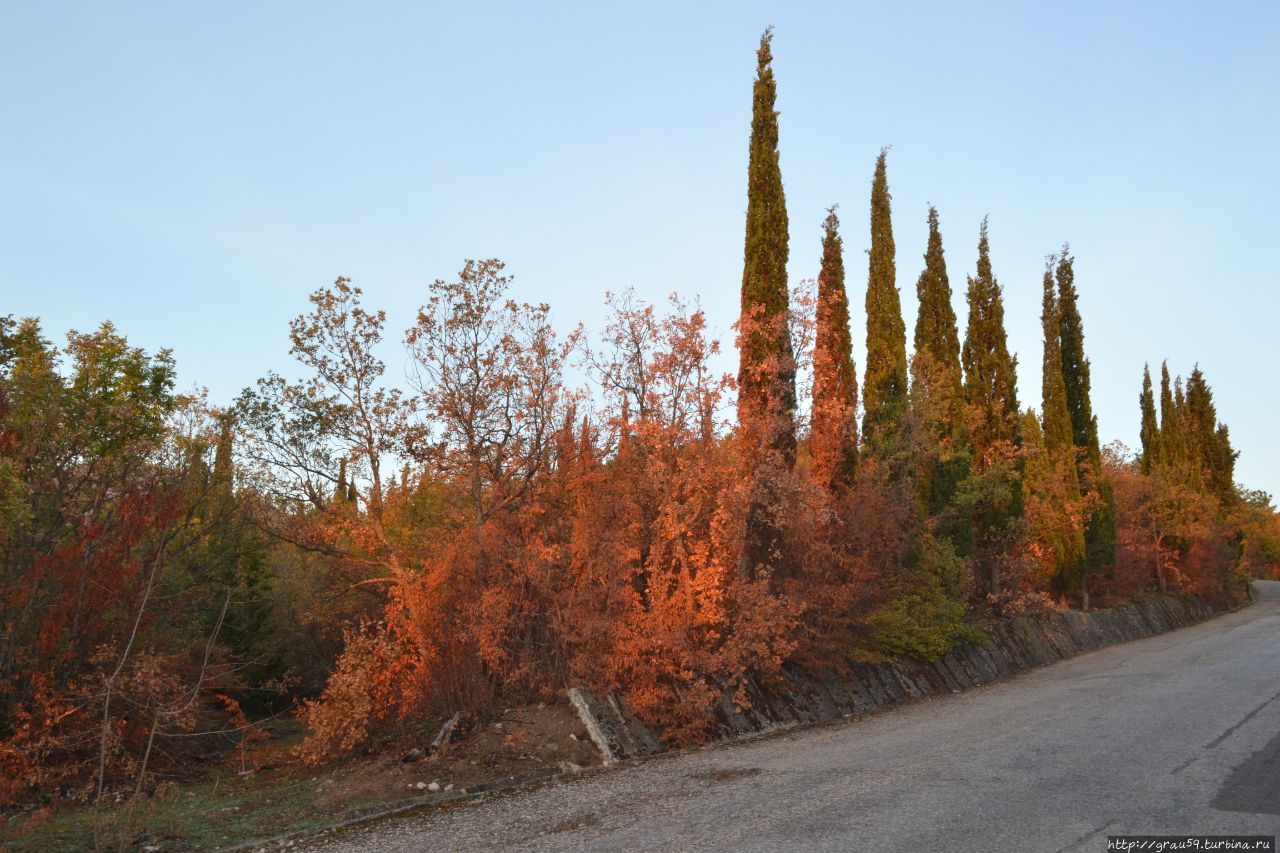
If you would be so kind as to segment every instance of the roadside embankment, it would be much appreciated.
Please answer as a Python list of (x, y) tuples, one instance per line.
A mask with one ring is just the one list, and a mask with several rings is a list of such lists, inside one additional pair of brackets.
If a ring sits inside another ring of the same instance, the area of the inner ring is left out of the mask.
[[(747, 687), (748, 707), (737, 707), (729, 691), (722, 693), (717, 714), (717, 740), (729, 740), (795, 726), (867, 714), (931, 695), (958, 692), (1102, 647), (1135, 640), (1198, 623), (1233, 606), (1229, 601), (1187, 597), (1160, 596), (1144, 602), (1091, 611), (1063, 611), (1015, 618), (986, 627), (987, 644), (962, 644), (931, 664), (903, 658), (881, 663), (849, 663), (818, 678), (796, 667), (788, 668), (781, 683), (767, 684), (752, 680)], [(648, 754), (661, 750), (661, 732), (652, 730), (631, 714), (620, 697), (613, 695), (599, 697), (582, 687), (570, 690), (570, 699), (607, 763)]]

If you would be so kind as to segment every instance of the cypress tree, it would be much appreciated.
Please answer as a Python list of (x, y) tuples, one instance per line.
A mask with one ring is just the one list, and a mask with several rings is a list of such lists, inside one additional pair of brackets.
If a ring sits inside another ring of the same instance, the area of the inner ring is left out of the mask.
[(1211, 463), (1212, 453), (1213, 434), (1216, 427), (1216, 408), (1202, 372), (1196, 364), (1189, 377), (1186, 386), (1185, 404), (1187, 415), (1186, 422), (1189, 454), (1200, 471), (1205, 471)]
[(1016, 393), (1016, 359), (1008, 353), (1001, 288), (991, 268), (987, 222), (984, 217), (980, 232), (977, 274), (968, 278), (969, 317), (962, 353), (968, 439), (973, 461), (969, 492), (976, 496), (971, 505), (975, 558), (972, 564), (979, 594), (998, 594), (1001, 589), (1000, 568), (1008, 534), (1012, 531), (1015, 521), (1023, 515), (1022, 467), (1016, 453), (1021, 444), (1020, 413)]
[(1143, 383), (1140, 398), (1142, 455), (1140, 461), (1140, 470), (1145, 474), (1150, 474), (1163, 467), (1163, 445), (1157, 418), (1155, 401), (1152, 382), (1148, 366), (1144, 365)]
[(1203, 487), (1225, 504), (1235, 498), (1234, 466), (1237, 455), (1231, 446), (1227, 427), (1218, 423), (1216, 409), (1211, 390), (1197, 364), (1187, 381), (1185, 401), (1186, 417), (1184, 423), (1188, 455)]
[(905, 328), (896, 281), (895, 250), (891, 219), (891, 197), (887, 186), (886, 165), (887, 149), (882, 149), (877, 159), (871, 191), (871, 240), (868, 283), (865, 304), (867, 324), (867, 360), (863, 385), (864, 411), (863, 437), (869, 444), (877, 445), (877, 452), (887, 454), (883, 439), (898, 427), (905, 409), (908, 387)]
[(930, 207), (928, 214), (929, 236), (924, 258), (925, 266), (917, 282), (919, 309), (914, 334), (914, 353), (911, 364), (911, 395), (917, 408), (939, 438), (958, 438), (963, 432), (963, 385), (958, 328), (946, 266), (936, 207)]
[(1200, 488), (1199, 472), (1190, 456), (1188, 412), (1181, 375), (1174, 378), (1173, 392), (1172, 416), (1169, 420), (1173, 427), (1173, 434), (1175, 439), (1173, 460), (1175, 464), (1175, 472), (1182, 482), (1194, 488)]
[(857, 425), (856, 421), (857, 385), (852, 355), (848, 304), (838, 217), (833, 206), (824, 222), (821, 265), (818, 280), (818, 297), (814, 351), (814, 372), (810, 446), (814, 480), (825, 488), (834, 489), (851, 481), (857, 466)]
[[(1039, 441), (1045, 460), (1041, 465), (1042, 471), (1035, 472), (1035, 487), (1041, 490), (1041, 497), (1048, 502), (1051, 517), (1056, 521), (1048, 527), (1047, 543), (1054, 558), (1053, 585), (1058, 594), (1080, 585), (1084, 564), (1085, 544), (1077, 529), (1067, 522), (1081, 496), (1063, 368), (1060, 333), (1061, 311), (1055, 290), (1053, 265), (1057, 258), (1050, 257), (1043, 279), (1042, 312), (1043, 357), (1042, 362), (1042, 427)], [(1024, 440), (1028, 436), (1024, 420)], [(1032, 479), (1032, 472), (1028, 470), (1027, 478)]]
[(788, 257), (788, 219), (779, 163), (776, 85), (771, 64), (772, 28), (763, 33), (757, 53), (757, 72), (753, 90), (753, 110), (748, 169), (748, 193), (739, 338), (740, 359), (738, 401), (741, 445), (752, 483), (747, 512), (742, 572), (752, 578), (758, 570), (775, 566), (782, 547), (777, 511), (781, 476), (790, 471), (795, 460), (795, 366), (788, 324), (789, 302), (786, 269)]
[(1061, 327), (1060, 306), (1056, 296), (1052, 265), (1056, 258), (1051, 258), (1044, 274), (1042, 304), (1043, 356), (1042, 371), (1042, 427), (1046, 450), (1057, 459), (1065, 455), (1072, 456), (1074, 443), (1064, 375), (1060, 331)]
[[(1084, 451), (1081, 480), (1095, 484), (1102, 504), (1091, 516), (1086, 527), (1086, 548), (1089, 571), (1096, 571), (1113, 564), (1116, 538), (1114, 498), (1110, 484), (1103, 475), (1096, 417), (1092, 411), (1090, 395), (1090, 365), (1084, 353), (1083, 323), (1078, 309), (1078, 296), (1074, 283), (1073, 258), (1065, 244), (1056, 269), (1057, 277), (1063, 370), (1074, 445)], [(1088, 608), (1088, 590), (1083, 588), (1084, 607)]]
[(788, 218), (779, 163), (777, 114), (775, 110), (776, 84), (771, 64), (772, 28), (763, 33), (757, 53), (757, 74), (753, 90), (753, 111), (748, 170), (748, 195), (741, 304), (740, 357), (738, 404), (740, 422), (747, 430), (755, 453), (767, 448), (779, 452), (788, 466), (794, 459), (795, 366), (787, 321), (789, 306), (786, 266), (788, 258)]
[(1061, 332), (1061, 348), (1068, 409), (1070, 413), (1074, 444), (1086, 451), (1090, 459), (1100, 464), (1100, 449), (1096, 419), (1092, 411), (1090, 392), (1091, 386), (1089, 362), (1084, 353), (1084, 336), (1082, 320), (1078, 310), (1078, 294), (1074, 284), (1073, 258), (1068, 245), (1064, 244), (1062, 254), (1058, 259), (1057, 278)]
[(1234, 450), (1230, 441), (1227, 424), (1219, 424), (1215, 432), (1214, 453), (1214, 463), (1210, 479), (1215, 493), (1223, 504), (1233, 503), (1238, 497), (1234, 481), (1234, 467), (1240, 452)]
[(214, 464), (212, 471), (212, 483), (215, 496), (217, 500), (229, 504), (232, 498), (233, 486), (232, 453), (233, 431), (233, 419), (228, 415), (224, 415), (221, 419), (219, 436), (215, 446)]
[(972, 531), (968, 519), (956, 511), (956, 491), (968, 475), (970, 465), (964, 419), (963, 381), (959, 337), (936, 208), (931, 206), (928, 212), (929, 235), (924, 260), (925, 264), (916, 285), (919, 307), (914, 334), (914, 352), (911, 361), (911, 406), (923, 431), (917, 475), (926, 513), (938, 519), (938, 532), (954, 544), (958, 553), (967, 554), (972, 548)]
[(962, 354), (965, 401), (971, 412), (969, 439), (975, 461), (979, 464), (990, 450), (1001, 442), (1015, 447), (1020, 444), (1019, 409), (1016, 393), (1016, 358), (1009, 354), (1003, 319), (1004, 312), (1001, 288), (993, 273), (989, 252), (988, 224), (984, 217), (980, 230), (977, 275), (968, 277), (967, 299), (969, 314)]
[(1182, 453), (1180, 433), (1179, 414), (1172, 389), (1166, 360), (1161, 366), (1160, 417), (1160, 428), (1161, 444), (1163, 449), (1162, 462), (1166, 467), (1175, 466), (1182, 461)]
[(344, 458), (340, 460), (338, 480), (334, 496), (334, 501), (340, 503), (346, 500), (349, 494), (347, 480), (347, 460)]

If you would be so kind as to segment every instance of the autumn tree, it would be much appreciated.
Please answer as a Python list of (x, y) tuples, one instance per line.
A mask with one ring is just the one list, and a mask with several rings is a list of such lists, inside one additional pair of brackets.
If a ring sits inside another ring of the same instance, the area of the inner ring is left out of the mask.
[[(432, 617), (414, 592), (422, 581), (422, 556), (385, 523), (390, 476), (405, 453), (415, 402), (384, 382), (385, 365), (377, 354), (386, 326), (385, 312), (364, 309), (361, 290), (343, 277), (309, 295), (310, 311), (290, 321), (291, 353), (306, 372), (294, 383), (272, 372), (241, 394), (235, 409), (248, 476), (260, 483), (265, 497), (257, 521), (285, 549), (289, 559), (310, 567), (310, 584), (325, 584), (334, 593), (323, 598), (323, 614), (312, 624), (324, 643), (343, 649), (326, 681), (325, 696), (343, 698), (306, 711), (316, 730), (364, 729), (371, 715), (400, 719), (421, 700), (427, 662), (436, 658), (434, 647), (415, 627)], [(396, 700), (352, 690), (351, 673), (362, 673), (364, 687), (376, 683), (371, 666), (398, 673)], [(396, 667), (374, 656), (374, 649), (402, 650)], [(307, 755), (319, 754), (308, 740)]]
[(788, 257), (788, 219), (779, 162), (775, 80), (772, 67), (772, 29), (763, 33), (757, 53), (757, 72), (753, 90), (753, 112), (748, 168), (747, 210), (739, 337), (738, 410), (743, 458), (753, 486), (747, 521), (743, 569), (749, 576), (775, 565), (781, 555), (774, 480), (791, 470), (795, 456), (795, 370), (792, 346), (787, 324), (789, 298), (786, 268)]
[[(346, 278), (338, 278), (332, 287), (318, 289), (309, 296), (313, 310), (290, 321), (291, 353), (310, 374), (302, 381), (291, 383), (273, 372), (246, 391), (237, 400), (236, 415), (246, 435), (244, 452), (249, 459), (272, 473), (281, 499), (306, 504), (323, 513), (335, 508), (329, 500), (341, 484), (349, 497), (355, 497), (364, 515), (364, 532), (373, 538), (366, 551), (388, 548), (385, 533), (380, 526), (388, 463), (404, 448), (405, 429), (413, 407), (400, 390), (383, 385), (384, 363), (374, 354), (384, 335), (385, 311), (367, 312), (361, 304), (362, 291)], [(360, 559), (381, 566), (382, 559), (366, 555)]]
[(896, 281), (895, 250), (891, 218), (891, 199), (887, 182), (886, 167), (887, 149), (882, 149), (877, 159), (871, 190), (871, 240), (868, 281), (865, 304), (867, 323), (867, 358), (863, 385), (864, 411), (863, 438), (871, 452), (884, 455), (905, 411), (908, 392), (905, 328)]
[(848, 485), (857, 470), (857, 383), (852, 355), (847, 294), (845, 289), (842, 240), (838, 232), (839, 222), (833, 206), (824, 222), (821, 265), (818, 280), (817, 324), (813, 360), (813, 394), (810, 447), (814, 480), (828, 490)]
[(421, 396), (427, 419), (425, 428), (414, 433), (411, 451), (441, 474), (456, 479), (468, 495), (470, 526), (476, 536), (487, 519), (521, 502), (550, 467), (554, 439), (567, 400), (562, 381), (564, 351), (551, 327), (549, 305), (518, 304), (507, 296), (511, 281), (500, 260), (467, 261), (456, 282), (435, 281), (414, 325), (406, 333), (406, 345), (412, 358), (411, 383)]
[(208, 743), (200, 738), (229, 721), (216, 696), (245, 698), (237, 672), (247, 661), (231, 661), (222, 635), (229, 598), (222, 571), (234, 555), (210, 547), (235, 520), (220, 484), (226, 467), (208, 458), (219, 432), (200, 395), (175, 395), (175, 367), (168, 350), (150, 354), (134, 346), (110, 323), (88, 333), (71, 332), (62, 351), (45, 339), (36, 320), (0, 321), (0, 564), (0, 773), (0, 800), (7, 800), (34, 785), (59, 786), (95, 803), (110, 786), (127, 783), (135, 796), (149, 789), (158, 754), (172, 774)]
[(1216, 508), (1212, 498), (1194, 488), (1168, 468), (1159, 467), (1146, 474), (1141, 471), (1141, 461), (1123, 458), (1108, 448), (1102, 455), (1108, 478), (1112, 482), (1117, 506), (1117, 560), (1113, 585), (1118, 592), (1130, 595), (1152, 589), (1162, 593), (1199, 586), (1199, 591), (1217, 593), (1222, 586), (1203, 583), (1204, 577), (1197, 578), (1196, 558), (1191, 555), (1221, 534), (1216, 528)]

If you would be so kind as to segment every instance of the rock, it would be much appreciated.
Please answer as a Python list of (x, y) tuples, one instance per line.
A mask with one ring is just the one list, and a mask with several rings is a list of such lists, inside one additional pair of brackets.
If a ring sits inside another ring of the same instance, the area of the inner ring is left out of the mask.
[(570, 739), (576, 742), (578, 739), (577, 735), (573, 733), (570, 733), (569, 736)]
[(582, 772), (583, 767), (573, 762), (565, 760), (567, 761), (560, 761), (559, 768), (563, 773), (574, 774)]
[(446, 785), (444, 789), (446, 792), (454, 789), (454, 783), (450, 783)]
[(419, 790), (424, 790), (429, 787), (427, 783), (419, 781), (413, 786)]
[(426, 786), (429, 791), (436, 792), (441, 790), (441, 786), (439, 782), (434, 780)]
[(401, 763), (411, 763), (421, 760), (424, 756), (423, 750), (416, 747), (410, 750), (400, 759)]

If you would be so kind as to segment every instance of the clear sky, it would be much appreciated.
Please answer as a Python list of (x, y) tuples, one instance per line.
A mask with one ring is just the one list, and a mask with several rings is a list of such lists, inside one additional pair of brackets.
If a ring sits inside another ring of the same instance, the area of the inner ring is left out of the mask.
[[(816, 275), (823, 209), (841, 204), (855, 341), (862, 341), (869, 189), (875, 153), (887, 144), (902, 301), (911, 330), (929, 203), (938, 205), (958, 314), (964, 324), (964, 275), (974, 267), (978, 221), (989, 212), (994, 268), (1004, 287), (1011, 346), (1019, 353), (1022, 402), (1039, 400), (1039, 298), (1044, 257), (1071, 241), (1102, 437), (1137, 445), (1139, 384), (1145, 360), (1185, 374), (1199, 361), (1241, 456), (1238, 479), (1280, 493), (1274, 344), (1279, 313), (1275, 205), (1280, 192), (1280, 2), (798, 4), (790, 3), (661, 4), (299, 3), (4, 3), (0, 21), (0, 312), (41, 316), (51, 338), (112, 319), (137, 346), (174, 348), (183, 386), (204, 385), (223, 403), (267, 370), (288, 368), (286, 320), (304, 309), (306, 293), (340, 275), (353, 276), (371, 304), (386, 308), (393, 335), (408, 325), (430, 279), (453, 276), (467, 256), (504, 258), (521, 299), (551, 302), (560, 326), (600, 320), (602, 291), (633, 285), (646, 298), (696, 293), (728, 341), (740, 287), (751, 88), (759, 32), (774, 23), (783, 173), (791, 219), (792, 278)], [(389, 348), (389, 374), (400, 376), (404, 357)]]

